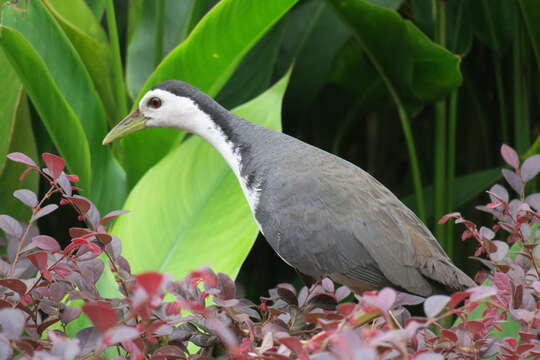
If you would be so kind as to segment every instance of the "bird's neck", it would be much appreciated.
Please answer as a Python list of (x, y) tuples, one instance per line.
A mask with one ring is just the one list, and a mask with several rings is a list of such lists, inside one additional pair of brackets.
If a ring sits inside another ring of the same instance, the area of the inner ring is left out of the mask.
[(201, 137), (216, 149), (225, 160), (237, 178), (253, 212), (255, 212), (257, 206), (259, 189), (253, 179), (249, 179), (242, 166), (247, 162), (245, 158), (249, 157), (251, 146), (242, 136), (241, 128), (250, 128), (250, 124), (241, 119), (221, 111), (214, 111), (213, 117), (203, 112), (198, 122), (199, 126), (193, 132)]
[(242, 158), (240, 150), (239, 152), (240, 145), (234, 141), (237, 138), (230, 133), (232, 130), (228, 124), (223, 127), (224, 123), (218, 119), (213, 118), (202, 112), (198, 121), (199, 126), (192, 132), (201, 137), (216, 149), (220, 153), (237, 177), (240, 177)]

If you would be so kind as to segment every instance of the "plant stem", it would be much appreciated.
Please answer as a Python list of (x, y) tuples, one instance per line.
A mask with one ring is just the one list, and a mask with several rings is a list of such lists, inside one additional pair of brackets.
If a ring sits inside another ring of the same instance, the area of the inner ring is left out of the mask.
[(158, 66), (161, 61), (163, 54), (163, 41), (164, 31), (165, 23), (164, 25), (165, 11), (165, 4), (164, 0), (155, 0), (156, 10), (156, 26), (154, 44), (155, 44), (154, 55), (154, 66)]
[[(448, 151), (447, 174), (447, 193), (446, 212), (449, 213), (456, 210), (453, 208), (454, 200), (454, 189), (456, 161), (456, 138), (457, 122), (458, 104), (459, 90), (455, 88), (450, 95), (449, 111), (448, 118)], [(446, 234), (448, 242), (447, 254), (451, 258), (453, 258), (454, 248), (453, 227), (453, 223), (449, 222), (446, 226)]]
[(508, 120), (506, 106), (506, 100), (504, 92), (504, 85), (503, 76), (500, 57), (496, 56), (493, 56), (494, 69), (495, 73), (496, 87), (497, 97), (497, 101), (499, 105), (499, 111), (501, 123), (501, 132), (504, 143), (508, 143), (510, 139), (509, 140), (508, 127)]
[[(514, 42), (513, 53), (513, 67), (514, 89), (514, 140), (516, 149), (520, 155), (526, 152), (530, 145), (530, 139), (529, 122), (527, 114), (527, 102), (528, 93), (526, 88), (525, 75), (526, 77), (524, 65), (526, 60), (524, 38), (524, 33), (522, 25), (518, 19), (515, 20), (515, 30), (516, 38)], [(520, 12), (516, 10), (516, 17), (519, 18)]]
[[(444, 214), (447, 208), (446, 203), (446, 153), (447, 148), (446, 143), (447, 118), (446, 99), (442, 99), (435, 104), (435, 117), (434, 158), (434, 217), (435, 221), (441, 218)], [(446, 0), (436, 0), (434, 4), (435, 5), (436, 37), (436, 42), (444, 48), (446, 44)], [(445, 250), (449, 251), (446, 237), (445, 236), (445, 227), (435, 225), (435, 235)]]
[(112, 53), (114, 89), (117, 101), (118, 110), (121, 117), (127, 114), (127, 109), (126, 88), (124, 82), (123, 70), (119, 42), (114, 5), (114, 0), (108, 0), (106, 9), (108, 32)]

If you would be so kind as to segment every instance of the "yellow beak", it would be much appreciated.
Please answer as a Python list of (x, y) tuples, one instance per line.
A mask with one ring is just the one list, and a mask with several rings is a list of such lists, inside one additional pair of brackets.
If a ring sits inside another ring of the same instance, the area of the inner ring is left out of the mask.
[(136, 131), (140, 130), (145, 128), (145, 120), (141, 113), (140, 113), (139, 109), (137, 109), (127, 116), (119, 123), (108, 133), (104, 139), (102, 144), (106, 145), (116, 140)]

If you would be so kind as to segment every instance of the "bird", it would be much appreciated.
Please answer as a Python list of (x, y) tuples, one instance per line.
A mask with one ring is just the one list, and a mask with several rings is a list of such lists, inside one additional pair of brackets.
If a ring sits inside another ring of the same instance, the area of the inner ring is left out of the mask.
[(461, 291), (477, 285), (470, 277), (454, 265), (425, 224), (386, 187), (364, 170), (348, 161), (286, 134), (269, 129), (241, 118), (229, 111), (204, 92), (185, 82), (178, 80), (168, 80), (146, 91), (135, 110), (110, 130), (103, 141), (104, 146), (135, 131), (147, 128), (169, 128), (185, 131), (201, 137), (220, 153), (236, 176), (260, 231), (278, 255), (298, 272), (308, 285), (327, 277), (360, 293), (387, 287), (424, 297)]

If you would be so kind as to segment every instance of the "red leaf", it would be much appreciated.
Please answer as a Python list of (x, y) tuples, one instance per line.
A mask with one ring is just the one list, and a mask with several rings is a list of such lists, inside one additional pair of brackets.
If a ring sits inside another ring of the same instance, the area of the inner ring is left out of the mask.
[(69, 229), (69, 233), (72, 238), (82, 237), (82, 236), (93, 233), (92, 232), (92, 231), (88, 229), (75, 227), (73, 227)]
[(461, 214), (459, 212), (455, 212), (453, 213), (447, 214), (442, 217), (438, 222), (438, 224), (444, 224), (451, 218), (457, 218), (461, 217)]
[(149, 272), (137, 275), (136, 276), (136, 282), (142, 287), (143, 287), (147, 294), (151, 297), (156, 294), (161, 287), (164, 277), (162, 274), (155, 272)]
[(77, 175), (71, 174), (67, 174), (66, 177), (70, 182), (77, 183), (79, 181), (79, 177)]
[(445, 329), (441, 329), (440, 331), (441, 335), (448, 339), (451, 342), (457, 342), (458, 338), (456, 334), (453, 331)]
[(37, 164), (30, 158), (26, 155), (22, 153), (18, 152), (9, 153), (6, 157), (11, 160), (17, 162), (33, 167), (37, 167)]
[(101, 219), (100, 219), (99, 223), (102, 224), (112, 219), (124, 214), (129, 213), (129, 211), (125, 210), (116, 210), (112, 211), (106, 215)]
[(65, 166), (65, 161), (60, 157), (53, 154), (47, 153), (43, 153), (42, 158), (46, 164), (47, 168), (50, 172), (51, 177), (54, 179), (58, 178), (63, 171)]
[(48, 256), (47, 252), (43, 251), (39, 251), (41, 252), (36, 252), (29, 255), (27, 257), (35, 267), (39, 269), (42, 274), (43, 277), (48, 280), (53, 280), (52, 276), (48, 270), (48, 267), (47, 262)]
[(88, 317), (97, 329), (104, 332), (113, 327), (117, 324), (118, 320), (117, 313), (108, 303), (102, 302), (95, 302), (93, 303), (88, 303), (82, 306), (82, 310)]
[(90, 251), (96, 255), (96, 256), (100, 255), (102, 251), (100, 247), (94, 243), (88, 243), (86, 245)]
[(63, 251), (64, 254), (67, 254), (72, 251), (84, 245), (86, 245), (90, 243), (86, 240), (82, 238), (74, 238), (76, 239), (72, 239), (72, 241)]
[(2, 286), (10, 289), (22, 296), (26, 293), (27, 289), (26, 285), (21, 281), (16, 279), (0, 279), (0, 286)]
[(307, 352), (306, 352), (301, 343), (297, 338), (293, 337), (283, 337), (278, 339), (279, 342), (287, 347), (296, 354), (297, 354), (300, 360), (305, 360), (309, 359)]
[(32, 243), (37, 247), (44, 250), (53, 251), (59, 251), (61, 248), (57, 241), (53, 238), (49, 236), (45, 235), (39, 235), (32, 238)]
[(511, 147), (509, 145), (503, 144), (500, 149), (501, 154), (506, 163), (512, 167), (516, 169), (519, 168), (519, 157), (516, 151)]
[(479, 320), (468, 320), (470, 321), (465, 321), (463, 324), (466, 329), (473, 334), (475, 334), (483, 332), (485, 328), (484, 324)]
[(448, 308), (451, 309), (452, 309), (460, 303), (470, 295), (470, 293), (468, 292), (457, 292), (453, 294), (452, 295), (449, 302), (448, 303)]
[(181, 308), (181, 303), (177, 301), (173, 302), (171, 302), (166, 304), (165, 309), (165, 314), (168, 316), (176, 315), (180, 314)]
[(75, 197), (64, 197), (68, 200), (80, 211), (83, 215), (87, 213), (91, 207), (91, 202), (88, 200), (82, 197), (78, 196), (73, 196)]
[(349, 315), (355, 310), (356, 304), (352, 303), (342, 303), (344, 304), (339, 304), (336, 309), (337, 312), (345, 316), (347, 316)]
[(52, 269), (50, 270), (54, 272), (63, 279), (64, 279), (68, 276), (73, 272), (69, 266), (65, 264), (60, 264), (62, 263), (58, 264)]
[(94, 236), (102, 243), (106, 245), (110, 243), (112, 240), (112, 236), (106, 233), (95, 233)]

